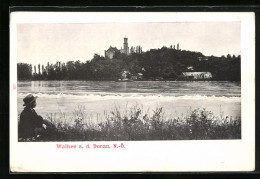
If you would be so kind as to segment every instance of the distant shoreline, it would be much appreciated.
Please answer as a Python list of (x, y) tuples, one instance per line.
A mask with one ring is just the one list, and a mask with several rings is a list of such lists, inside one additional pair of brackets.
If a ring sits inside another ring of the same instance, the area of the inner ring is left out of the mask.
[(216, 57), (214, 56), (205, 56), (199, 52), (175, 50), (171, 48), (163, 47), (160, 49), (152, 49), (149, 51), (142, 53), (135, 53), (128, 55), (120, 53), (114, 55), (112, 59), (96, 54), (94, 56), (90, 61), (83, 62), (79, 61), (72, 61), (64, 62), (58, 61), (54, 64), (47, 63), (47, 65), (39, 64), (35, 65), (24, 63), (17, 63), (17, 75), (18, 79), (49, 80), (71, 79), (86, 80), (115, 81), (120, 79), (124, 81), (138, 80), (145, 81), (177, 81), (181, 80), (186, 81), (217, 81), (221, 80), (236, 81), (241, 81), (241, 59), (240, 55), (237, 56), (228, 54), (227, 56)]

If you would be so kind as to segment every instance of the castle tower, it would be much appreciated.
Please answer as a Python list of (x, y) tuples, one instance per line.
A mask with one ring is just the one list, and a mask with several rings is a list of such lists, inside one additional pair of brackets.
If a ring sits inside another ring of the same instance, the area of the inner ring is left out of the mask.
[(129, 39), (125, 37), (124, 39), (123, 48), (125, 54), (129, 54), (129, 49), (127, 40)]

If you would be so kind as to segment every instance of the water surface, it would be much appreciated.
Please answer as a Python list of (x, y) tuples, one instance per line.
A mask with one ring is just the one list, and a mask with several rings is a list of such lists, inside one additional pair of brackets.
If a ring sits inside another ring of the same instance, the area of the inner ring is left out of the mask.
[(127, 111), (130, 107), (139, 106), (150, 113), (157, 107), (163, 107), (166, 116), (171, 117), (173, 116), (186, 114), (189, 110), (197, 108), (205, 108), (214, 112), (215, 115), (230, 115), (235, 117), (239, 117), (241, 112), (241, 87), (240, 82), (227, 82), (205, 81), (184, 82), (178, 81), (169, 82), (159, 81), (144, 81), (124, 82), (102, 81), (18, 81), (18, 115), (23, 109), (23, 103), (22, 99), (28, 94), (31, 93), (38, 96), (36, 111), (40, 114), (44, 116), (48, 114), (61, 112), (66, 113), (69, 115), (79, 106), (84, 106), (86, 113), (92, 116), (102, 116), (104, 113), (108, 113), (117, 106), (120, 110)]

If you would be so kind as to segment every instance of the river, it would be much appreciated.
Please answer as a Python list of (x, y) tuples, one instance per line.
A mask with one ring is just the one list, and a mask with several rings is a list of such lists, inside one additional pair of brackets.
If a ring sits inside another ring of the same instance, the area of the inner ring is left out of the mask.
[(235, 118), (241, 116), (241, 86), (240, 82), (227, 82), (205, 81), (173, 81), (169, 82), (159, 81), (144, 81), (124, 82), (102, 81), (18, 81), (18, 114), (20, 114), (23, 109), (23, 98), (30, 93), (38, 97), (36, 111), (45, 118), (51, 114), (63, 113), (70, 116), (75, 109), (84, 107), (84, 111), (92, 118), (100, 118), (116, 108), (122, 111), (126, 112), (133, 107), (140, 107), (148, 113), (152, 113), (157, 107), (163, 107), (164, 113), (166, 117), (170, 117), (184, 115), (190, 110), (198, 108), (205, 108), (213, 112), (215, 116), (227, 115), (232, 116)]

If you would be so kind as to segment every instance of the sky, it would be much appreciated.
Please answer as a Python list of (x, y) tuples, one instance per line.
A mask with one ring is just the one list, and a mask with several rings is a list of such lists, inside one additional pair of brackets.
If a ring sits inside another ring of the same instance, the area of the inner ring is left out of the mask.
[(180, 49), (201, 52), (207, 56), (213, 55), (218, 56), (230, 54), (240, 55), (241, 36), (240, 27), (240, 22), (194, 22), (190, 23), (186, 22), (177, 22), (175, 23), (98, 23), (76, 24), (17, 24), (17, 61), (25, 63), (46, 65), (47, 62), (54, 63), (57, 61), (66, 62), (70, 60), (74, 61), (79, 60), (82, 62), (92, 59), (95, 53), (104, 56), (104, 50), (108, 49), (110, 45), (119, 49), (123, 46), (123, 38), (128, 37), (128, 47), (140, 45), (144, 51), (160, 48), (164, 46), (169, 47), (179, 43)]

